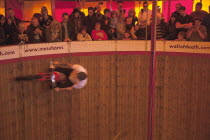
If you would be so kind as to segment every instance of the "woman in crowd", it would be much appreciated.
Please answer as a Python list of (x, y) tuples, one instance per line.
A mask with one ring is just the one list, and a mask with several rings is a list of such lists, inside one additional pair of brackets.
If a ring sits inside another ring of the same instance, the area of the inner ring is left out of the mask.
[(87, 34), (86, 29), (87, 28), (83, 27), (80, 32), (80, 33), (77, 34), (77, 40), (80, 41), (91, 41), (92, 39), (88, 33)]
[(75, 8), (72, 14), (74, 15), (69, 19), (70, 21), (69, 20), (70, 27), (70, 31), (71, 31), (73, 36), (72, 39), (72, 40), (76, 40), (77, 36), (77, 35), (82, 28), (84, 24), (84, 18), (82, 18), (81, 14), (80, 16), (80, 11), (76, 8)]
[(176, 16), (174, 15), (172, 15), (167, 25), (167, 34), (165, 38), (167, 40), (175, 40), (177, 36), (176, 23)]
[(48, 14), (48, 10), (46, 6), (43, 6), (41, 9), (41, 15), (43, 15), (39, 18), (38, 18), (40, 22), (40, 26), (44, 28), (44, 29), (48, 28), (53, 20), (53, 17), (49, 15)]
[(135, 23), (138, 22), (138, 18), (134, 15), (136, 15), (135, 9), (131, 8), (128, 12), (128, 17), (125, 18), (131, 18), (132, 21), (132, 25), (135, 26)]
[(107, 40), (108, 38), (108, 37), (105, 31), (103, 30), (101, 30), (101, 25), (98, 21), (95, 26), (95, 28), (92, 32), (91, 35), (93, 40)]
[(58, 21), (54, 20), (51, 22), (51, 23), (49, 28), (47, 28), (46, 33), (46, 41), (49, 42), (59, 42), (63, 41), (62, 36), (62, 32), (61, 25)]

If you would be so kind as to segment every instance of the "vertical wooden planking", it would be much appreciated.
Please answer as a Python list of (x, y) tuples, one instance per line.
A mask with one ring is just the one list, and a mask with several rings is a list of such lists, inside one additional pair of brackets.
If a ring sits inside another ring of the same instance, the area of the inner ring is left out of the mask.
[(210, 80), (209, 64), (210, 62), (208, 58), (196, 57), (178, 56), (158, 56), (157, 65), (157, 77), (155, 103), (155, 132), (154, 138), (157, 140), (161, 139), (164, 140), (170, 139), (173, 140), (180, 140), (187, 139), (198, 140), (196, 139), (208, 140), (209, 138), (210, 127), (205, 124), (210, 124), (210, 120), (208, 118), (210, 117), (209, 110), (210, 112), (210, 107), (205, 105), (210, 104), (209, 95), (210, 92), (209, 87), (209, 78)]

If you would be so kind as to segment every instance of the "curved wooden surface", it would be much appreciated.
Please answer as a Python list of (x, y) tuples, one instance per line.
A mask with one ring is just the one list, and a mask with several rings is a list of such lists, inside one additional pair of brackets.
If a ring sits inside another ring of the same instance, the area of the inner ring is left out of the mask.
[[(84, 140), (147, 140), (148, 122), (148, 108), (149, 59), (150, 57), (149, 46), (150, 42), (138, 41), (114, 41), (98, 42), (76, 42), (69, 45), (66, 50), (61, 53), (58, 51), (49, 52), (44, 54), (41, 51), (36, 54), (24, 54), (20, 49), (26, 49), (39, 46), (41, 44), (36, 44), (25, 46), (11, 46), (11, 48), (0, 48), (0, 71), (1, 75), (0, 86), (0, 140), (9, 140), (13, 139), (18, 140)], [(185, 50), (189, 48), (178, 49), (174, 49), (167, 48), (167, 44), (174, 44), (177, 42), (158, 42), (156, 68), (154, 110), (153, 122), (154, 140), (209, 140), (210, 136), (210, 79), (210, 62), (208, 49), (198, 51), (192, 54), (193, 50)], [(89, 76), (89, 80), (87, 86), (83, 89), (57, 93), (48, 89), (46, 83), (40, 83), (36, 81), (25, 82), (14, 82), (16, 76), (32, 74), (47, 71), (49, 67), (49, 62), (55, 60), (63, 62), (76, 63), (83, 65), (88, 70)], [(17, 56), (7, 59), (1, 54), (10, 49), (15, 47), (19, 48)], [(57, 44), (44, 44), (46, 46), (59, 45)], [(196, 42), (197, 47), (204, 44)], [(191, 46), (195, 43), (189, 42)], [(209, 43), (205, 46), (209, 47)]]

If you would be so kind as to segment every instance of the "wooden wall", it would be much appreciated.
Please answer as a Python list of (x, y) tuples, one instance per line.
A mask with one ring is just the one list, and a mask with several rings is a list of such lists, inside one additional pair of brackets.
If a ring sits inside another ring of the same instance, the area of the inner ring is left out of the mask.
[[(147, 133), (147, 92), (148, 76), (149, 56), (114, 56), (87, 56), (68, 58), (46, 59), (24, 61), (13, 64), (5, 64), (0, 66), (1, 79), (0, 83), (0, 140), (8, 140), (12, 139), (19, 140), (70, 140), (112, 140), (118, 136), (118, 139), (146, 139)], [(89, 78), (88, 85), (84, 88), (80, 90), (75, 90), (71, 92), (62, 92), (56, 93), (47, 89), (47, 84), (35, 81), (25, 82), (15, 82), (13, 78), (20, 75), (26, 75), (46, 71), (48, 70), (50, 60), (55, 60), (73, 63), (78, 63), (86, 67), (89, 73)]]
[[(147, 140), (148, 120), (148, 99), (149, 55), (109, 55), (105, 56), (80, 56), (46, 59), (32, 60), (0, 65), (1, 80), (0, 81), (0, 140), (71, 140), (114, 140), (118, 135), (117, 140)], [(154, 132), (154, 140), (210, 140), (210, 58), (179, 56), (157, 56), (157, 63), (155, 93)], [(45, 72), (49, 67), (49, 61), (55, 60), (72, 63), (78, 63), (86, 67), (89, 73), (89, 78), (88, 85), (84, 88), (80, 90), (74, 90), (71, 92), (61, 92), (57, 93), (48, 89), (46, 83), (40, 83), (36, 81), (24, 82), (16, 82), (12, 79), (17, 76)]]

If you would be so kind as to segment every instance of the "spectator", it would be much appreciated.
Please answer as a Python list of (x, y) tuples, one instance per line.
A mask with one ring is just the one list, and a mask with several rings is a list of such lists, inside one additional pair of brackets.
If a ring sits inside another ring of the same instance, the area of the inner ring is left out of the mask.
[(126, 32), (130, 32), (133, 27), (134, 27), (132, 23), (132, 18), (126, 18), (125, 23), (125, 28)]
[(5, 44), (5, 38), (6, 40), (4, 29), (1, 25), (0, 27), (0, 46), (6, 45)]
[(135, 16), (136, 14), (135, 10), (132, 8), (131, 8), (128, 13), (128, 17), (126, 18), (131, 18), (132, 20), (132, 25), (135, 26), (135, 23), (138, 22), (138, 18)]
[(206, 39), (207, 35), (206, 27), (202, 25), (201, 26), (201, 21), (198, 17), (198, 19), (195, 19), (194, 24), (189, 30), (188, 28), (188, 32), (186, 34), (186, 38), (190, 41), (204, 41)]
[(208, 35), (207, 36), (207, 41), (210, 41), (210, 5), (209, 8), (209, 14), (206, 15), (203, 20), (203, 25), (206, 27)]
[(131, 36), (133, 40), (137, 40), (138, 38), (137, 34), (136, 34), (139, 30), (140, 29), (140, 25), (137, 23), (131, 30)]
[(175, 40), (177, 36), (176, 23), (176, 19), (175, 15), (172, 15), (167, 25), (167, 34), (165, 39), (168, 40)]
[(76, 40), (77, 35), (82, 28), (84, 24), (84, 19), (82, 18), (78, 9), (74, 9), (73, 11), (73, 15), (69, 22), (70, 30), (72, 33), (71, 41), (72, 40)]
[(95, 15), (94, 8), (92, 7), (88, 7), (88, 14), (84, 19), (84, 26), (88, 27), (87, 28), (87, 33), (90, 34), (91, 34), (92, 31), (95, 27), (95, 25), (97, 21), (97, 19)]
[(85, 16), (85, 20), (84, 24), (87, 28), (87, 33), (90, 34), (91, 34), (91, 33), (94, 28), (97, 21), (97, 19), (94, 15), (94, 8), (93, 7), (89, 7), (88, 10), (88, 14), (86, 18)]
[(190, 14), (192, 15), (190, 15), (194, 20), (199, 18), (200, 20), (201, 18), (201, 22), (202, 21), (204, 17), (208, 14), (207, 12), (202, 10), (202, 3), (198, 2), (195, 7), (195, 11)]
[(144, 24), (145, 22), (145, 20), (147, 24), (150, 25), (150, 20), (152, 15), (152, 11), (148, 9), (148, 3), (147, 2), (143, 2), (143, 9), (141, 9), (140, 13), (139, 11), (138, 19), (141, 26), (143, 21)]
[(111, 39), (113, 39), (113, 40), (117, 38), (116, 32), (117, 22), (118, 18), (117, 20), (117, 12), (116, 11), (112, 11), (111, 14), (111, 16), (110, 29), (111, 27), (110, 31), (111, 35)]
[(139, 38), (139, 40), (150, 40), (151, 38), (151, 28), (149, 24), (148, 26), (146, 22), (141, 25), (140, 26), (139, 32), (138, 30), (136, 33), (136, 34)]
[(123, 1), (118, 1), (117, 4), (118, 7), (117, 12), (116, 10), (118, 17), (120, 15), (123, 10)]
[(123, 10), (118, 17), (116, 30), (117, 38), (118, 40), (122, 40), (124, 35), (125, 29), (126, 31), (125, 24), (125, 11), (123, 8)]
[(53, 17), (52, 16), (48, 14), (48, 10), (46, 6), (43, 6), (41, 9), (41, 15), (43, 15), (39, 18), (41, 19), (37, 18), (40, 20), (41, 23), (44, 17), (44, 15), (48, 15), (48, 19), (51, 21), (53, 21)]
[(180, 15), (180, 7), (182, 7), (181, 3), (177, 3), (176, 6), (176, 11), (172, 13), (172, 15), (178, 18)]
[(69, 13), (63, 13), (62, 18), (62, 23), (61, 21), (62, 29), (62, 37), (63, 41), (67, 42), (71, 41), (72, 33), (70, 29), (70, 24), (68, 20), (69, 15), (67, 14)]
[(21, 20), (15, 17), (15, 13), (13, 9), (12, 8), (8, 8), (7, 11), (8, 18), (7, 18), (5, 31), (7, 36), (7, 43), (8, 45), (12, 44), (12, 37), (14, 32), (17, 32), (17, 27), (20, 22), (22, 22)]
[(39, 23), (42, 19), (43, 20), (42, 14), (38, 13), (34, 13), (33, 16), (34, 17), (36, 17), (39, 21)]
[(101, 14), (101, 3), (100, 3), (96, 6), (95, 10), (96, 8), (95, 13), (95, 14), (97, 22), (100, 22), (102, 19), (103, 14)]
[(178, 32), (184, 31), (185, 32), (190, 28), (192, 27), (193, 22), (193, 18), (191, 16), (187, 15), (186, 10), (187, 9), (183, 6), (181, 7), (180, 8), (180, 15), (177, 19), (176, 26)]
[(80, 33), (77, 34), (77, 40), (80, 41), (91, 41), (92, 39), (88, 33), (87, 34), (86, 29), (87, 28), (83, 27), (80, 32)]
[(18, 31), (13, 33), (12, 44), (23, 44), (28, 42), (28, 38), (25, 25), (22, 21), (21, 23), (18, 24)]
[(45, 33), (43, 32), (43, 28), (39, 25), (39, 21), (38, 19), (34, 17), (35, 18), (32, 18), (31, 24), (28, 26), (27, 31), (27, 35), (29, 39), (28, 38), (29, 42), (30, 43), (40, 43), (45, 41)]
[(48, 14), (44, 14), (43, 16), (42, 14), (42, 20), (40, 22), (40, 26), (44, 28), (43, 29), (47, 30), (45, 29), (48, 28), (49, 28), (52, 21), (53, 21), (49, 16)]
[(108, 38), (108, 37), (104, 30), (101, 30), (101, 24), (100, 23), (96, 23), (95, 28), (92, 32), (91, 35), (93, 40), (107, 40)]
[(1, 15), (0, 13), (0, 26), (4, 28), (6, 24), (6, 23), (5, 20), (6, 22), (4, 15)]
[(59, 42), (63, 41), (62, 36), (62, 30), (61, 25), (58, 21), (54, 20), (51, 22), (51, 23), (49, 28), (47, 28), (46, 33), (46, 41), (49, 42)]
[(177, 39), (174, 40), (178, 41), (186, 41), (185, 36), (186, 32), (182, 32), (184, 31), (180, 32), (179, 31)]
[[(160, 16), (157, 15), (157, 20), (156, 24), (157, 22), (156, 31), (156, 39), (160, 40), (164, 40), (165, 36), (166, 38), (167, 30), (166, 23), (162, 20)], [(152, 22), (152, 19), (151, 20)]]
[(76, 2), (76, 7), (80, 13), (81, 17), (84, 18), (85, 17), (85, 13), (81, 11), (81, 5), (79, 1), (77, 4)]
[(125, 32), (123, 36), (123, 40), (131, 40), (131, 37), (130, 32)]
[(111, 27), (110, 26), (111, 21), (110, 14), (110, 10), (109, 9), (105, 9), (104, 11), (104, 15), (102, 16), (102, 20), (100, 21), (101, 25), (101, 29), (105, 31), (109, 38), (110, 39), (111, 39), (111, 35), (109, 31), (110, 31)]
[[(2, 27), (4, 31), (5, 34), (6, 35), (5, 30), (6, 28), (6, 21), (4, 15), (1, 15), (0, 13), (0, 27)], [(5, 39), (6, 39), (6, 37), (5, 35)]]

